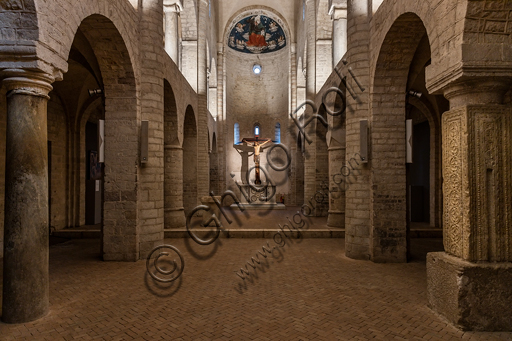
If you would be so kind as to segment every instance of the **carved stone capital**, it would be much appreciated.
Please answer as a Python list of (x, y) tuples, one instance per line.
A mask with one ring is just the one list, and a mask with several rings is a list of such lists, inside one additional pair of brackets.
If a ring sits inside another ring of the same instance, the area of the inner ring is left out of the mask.
[(166, 14), (169, 13), (177, 13), (179, 14), (183, 9), (182, 1), (180, 0), (164, 0), (164, 4), (163, 2), (164, 7), (164, 11)]
[(41, 97), (49, 99), (48, 93), (53, 89), (51, 84), (54, 80), (53, 76), (43, 73), (33, 72), (21, 69), (7, 69), (2, 71), (2, 80), (7, 90), (7, 97), (17, 94), (22, 94)]
[(509, 89), (510, 83), (509, 79), (492, 78), (482, 77), (463, 80), (452, 83), (445, 87), (443, 89), (444, 96), (450, 101), (450, 107), (451, 109), (466, 105), (491, 104), (501, 104), (505, 93)]
[(332, 4), (330, 8), (328, 13), (331, 17), (332, 20), (347, 19), (347, 8), (346, 4)]

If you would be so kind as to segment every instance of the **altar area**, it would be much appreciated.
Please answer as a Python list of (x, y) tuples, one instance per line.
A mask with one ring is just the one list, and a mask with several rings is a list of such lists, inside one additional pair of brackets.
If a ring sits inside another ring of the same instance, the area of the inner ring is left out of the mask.
[[(260, 167), (260, 152), (272, 146), (273, 142), (269, 139), (260, 139), (256, 136), (255, 138), (244, 138), (240, 143), (232, 145), (241, 156), (241, 183), (236, 182), (239, 191), (241, 202), (245, 208), (250, 210), (259, 209), (280, 209), (284, 210), (287, 207), (282, 203), (276, 201), (276, 194), (277, 186), (273, 183), (265, 169)], [(254, 166), (249, 169), (249, 157), (254, 155)], [(265, 181), (261, 181), (260, 170), (265, 174)], [(230, 207), (234, 208), (238, 206), (234, 204)]]

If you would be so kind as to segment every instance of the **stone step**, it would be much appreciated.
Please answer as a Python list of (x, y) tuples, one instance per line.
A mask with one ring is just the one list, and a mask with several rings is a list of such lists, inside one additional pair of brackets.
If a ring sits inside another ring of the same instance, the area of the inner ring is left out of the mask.
[(56, 230), (51, 233), (51, 236), (63, 238), (74, 239), (94, 239), (98, 238), (98, 240), (101, 236), (101, 230), (94, 230), (86, 229), (88, 230), (74, 229), (64, 229), (62, 230)]
[(443, 230), (441, 229), (411, 229), (410, 233), (410, 237), (413, 238), (442, 238), (443, 236)]
[[(277, 229), (226, 229), (220, 232), (220, 238), (262, 238), (271, 239), (279, 230)], [(340, 228), (327, 228), (325, 229), (312, 229), (301, 231), (302, 236), (305, 238), (345, 238), (345, 230)], [(187, 230), (184, 228), (179, 229), (164, 229), (164, 238), (185, 238), (189, 237)], [(196, 228), (193, 231), (198, 233), (198, 237), (202, 236), (201, 232), (205, 233), (208, 231), (212, 231), (212, 229)], [(292, 233), (286, 229), (285, 233), (290, 236)], [(296, 236), (296, 232), (292, 232), (294, 237)]]
[[(227, 229), (220, 232), (220, 238), (272, 238), (279, 229)], [(62, 230), (53, 231), (52, 236), (73, 239), (90, 239), (101, 238), (100, 230), (93, 230), (66, 229)], [(303, 238), (345, 238), (345, 229), (337, 228), (327, 228), (325, 229), (312, 229), (301, 231)], [(442, 229), (413, 229), (410, 233), (410, 238), (442, 238), (443, 234)], [(185, 238), (189, 237), (186, 228), (180, 228), (176, 229), (164, 229), (164, 238)], [(194, 229), (194, 231), (201, 232), (206, 232), (210, 229)], [(286, 231), (287, 234), (291, 232)]]

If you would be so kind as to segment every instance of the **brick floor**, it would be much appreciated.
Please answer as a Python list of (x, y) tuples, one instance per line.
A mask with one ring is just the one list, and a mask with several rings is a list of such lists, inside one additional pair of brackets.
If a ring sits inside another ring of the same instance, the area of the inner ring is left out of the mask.
[(50, 246), (50, 287), (51, 311), (47, 316), (34, 322), (16, 325), (0, 324), (0, 339), (53, 340), (133, 340), (209, 340), (213, 339), (234, 340), (441, 340), (461, 339), (468, 340), (511, 340), (512, 333), (484, 333), (462, 332), (447, 324), (428, 309), (426, 299), (425, 252), (442, 249), (441, 240), (413, 239), (412, 247), (414, 259), (408, 264), (378, 264), (348, 259), (344, 255), (344, 239), (311, 239), (295, 240), (264, 259), (255, 271), (250, 266), (251, 278), (244, 281), (234, 273), (266, 243), (266, 239), (220, 239), (212, 246), (199, 246), (189, 239), (174, 239), (165, 241), (179, 248), (185, 258), (185, 268), (181, 277), (170, 285), (155, 283), (146, 272), (145, 261), (133, 263), (103, 262), (99, 258), (99, 240), (73, 240)]

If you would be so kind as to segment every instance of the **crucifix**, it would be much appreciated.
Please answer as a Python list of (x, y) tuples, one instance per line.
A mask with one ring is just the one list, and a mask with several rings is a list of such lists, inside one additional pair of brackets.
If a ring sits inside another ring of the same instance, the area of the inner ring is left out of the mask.
[(264, 145), (272, 141), (268, 138), (264, 139), (260, 139), (257, 137), (255, 138), (245, 138), (241, 141), (243, 142), (250, 146), (254, 148), (254, 152), (255, 174), (255, 184), (261, 184), (260, 173), (260, 151)]

